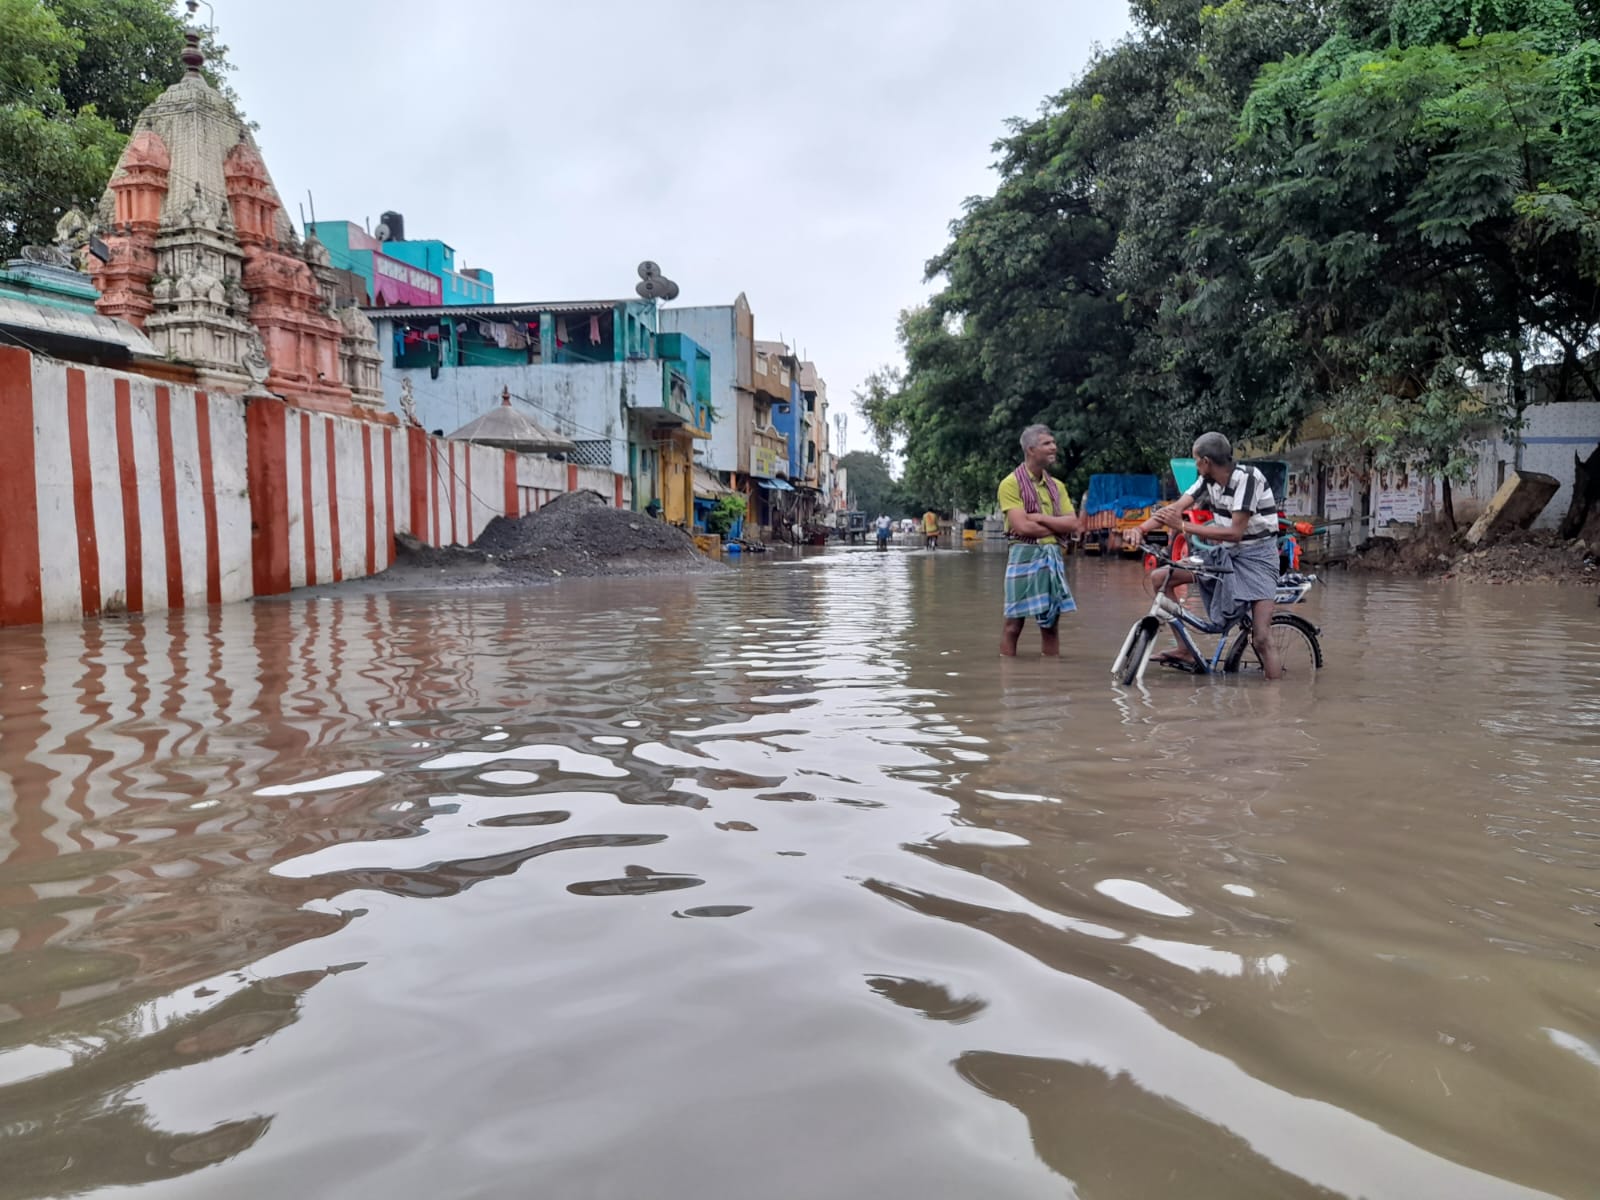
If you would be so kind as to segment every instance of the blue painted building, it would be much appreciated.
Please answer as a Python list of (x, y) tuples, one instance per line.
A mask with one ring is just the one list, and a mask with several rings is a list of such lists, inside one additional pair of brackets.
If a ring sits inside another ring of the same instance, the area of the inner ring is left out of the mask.
[(419, 307), (494, 304), (494, 280), (491, 271), (479, 268), (456, 270), (454, 248), (438, 239), (403, 240), (404, 223), (393, 213), (385, 214), (382, 239), (349, 220), (308, 222), (304, 233), (315, 237), (327, 248), (332, 267), (349, 275), (347, 298), (364, 306), (393, 307)]

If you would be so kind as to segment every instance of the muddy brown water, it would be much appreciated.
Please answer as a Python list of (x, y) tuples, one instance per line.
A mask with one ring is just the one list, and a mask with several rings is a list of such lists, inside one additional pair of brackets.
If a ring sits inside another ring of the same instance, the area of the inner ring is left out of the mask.
[(1083, 560), (1061, 662), (998, 659), (999, 556), (835, 551), (702, 579), (569, 584), (515, 595), (358, 595), (0, 633), (0, 1197), (748, 1197), (1575, 1197), (1600, 1195), (1600, 637), (1592, 594), (1332, 577), (1303, 610), (1323, 625), (1330, 665), (1310, 690), (1156, 675), (1142, 693), (1113, 687), (1107, 665), (1142, 600), (1135, 566)]

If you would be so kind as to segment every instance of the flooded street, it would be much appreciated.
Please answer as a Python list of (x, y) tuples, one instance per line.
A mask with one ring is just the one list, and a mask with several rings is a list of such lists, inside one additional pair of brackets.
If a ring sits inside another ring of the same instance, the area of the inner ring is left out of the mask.
[(1600, 1184), (1600, 635), (1593, 593), (1331, 577), (1300, 611), (1322, 626), (1328, 666), (1312, 689), (1151, 673), (1143, 692), (1113, 687), (1108, 667), (1129, 624), (1147, 606), (1136, 565), (1078, 559), (1061, 662), (997, 657), (1003, 560), (998, 554), (833, 552), (691, 580), (579, 581), (515, 595), (352, 595), (0, 632), (0, 1197), (162, 1197), (945, 1198), (1580, 1197)]

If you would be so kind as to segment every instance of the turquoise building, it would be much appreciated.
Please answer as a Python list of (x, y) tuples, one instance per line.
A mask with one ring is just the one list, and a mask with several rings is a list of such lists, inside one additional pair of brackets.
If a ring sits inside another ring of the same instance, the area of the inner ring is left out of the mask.
[(307, 237), (314, 236), (327, 249), (331, 266), (349, 275), (349, 298), (364, 306), (391, 307), (420, 307), (494, 304), (494, 280), (491, 272), (480, 267), (457, 271), (454, 248), (438, 239), (404, 240), (404, 222), (395, 214), (387, 212), (378, 237), (350, 220), (309, 222), (304, 226)]

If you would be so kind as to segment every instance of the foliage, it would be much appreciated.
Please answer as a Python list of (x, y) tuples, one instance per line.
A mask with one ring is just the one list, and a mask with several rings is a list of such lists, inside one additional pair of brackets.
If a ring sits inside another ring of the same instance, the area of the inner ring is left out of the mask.
[(985, 505), (1000, 473), (1016, 461), (1015, 437), (1033, 420), (1053, 426), (1074, 488), (1092, 471), (1153, 471), (1207, 427), (1267, 442), (1291, 437), (1309, 415), (1322, 415), (1340, 450), (1384, 463), (1420, 463), (1458, 480), (1470, 469), (1469, 435), (1491, 420), (1515, 426), (1538, 386), (1555, 398), (1600, 394), (1592, 363), (1600, 320), (1600, 7), (1589, 0), (1229, 0), (1135, 0), (1135, 35), (1096, 57), (1082, 77), (996, 143), (999, 183), (992, 195), (970, 200), (928, 273), (940, 289), (899, 325), (906, 368), (875, 374), (859, 397), (882, 445), (902, 442), (907, 486), (948, 502)]
[[(14, 255), (22, 245), (49, 243), (60, 215), (74, 205), (87, 208), (99, 198), (139, 112), (182, 75), (183, 26), (169, 0), (0, 0), (0, 259)], [(206, 42), (207, 76), (228, 96), (226, 47)]]
[(838, 465), (847, 471), (847, 480), (854, 507), (872, 519), (880, 515), (899, 517), (909, 513), (910, 509), (896, 481), (892, 478), (888, 461), (882, 455), (863, 451), (855, 451), (841, 457)]
[(736, 494), (721, 496), (714, 507), (707, 515), (705, 521), (707, 531), (725, 538), (736, 523), (746, 515), (747, 507), (744, 496)]

